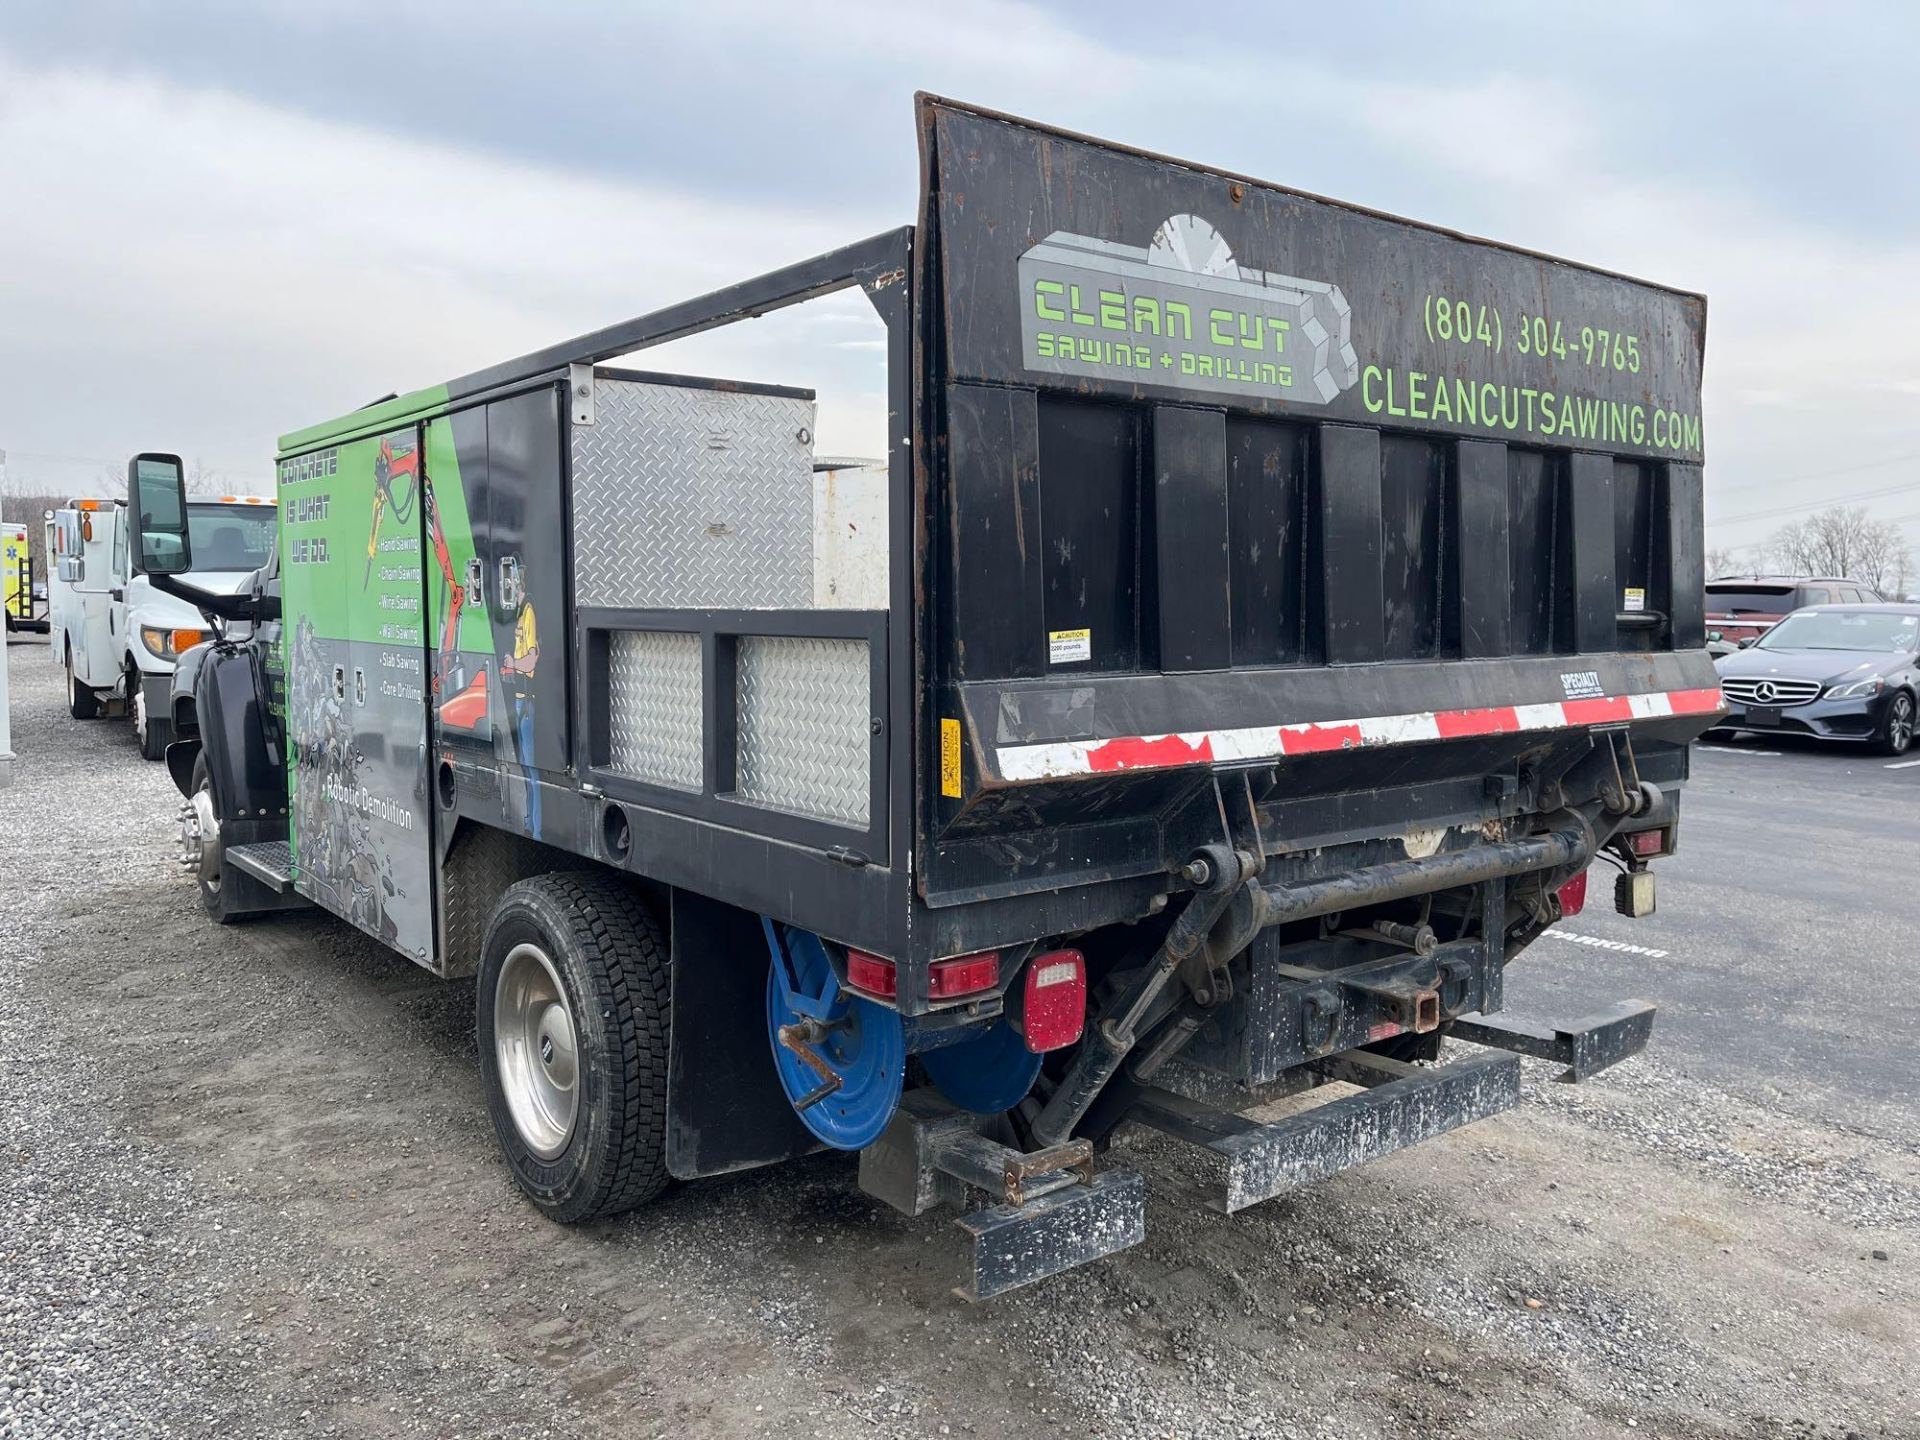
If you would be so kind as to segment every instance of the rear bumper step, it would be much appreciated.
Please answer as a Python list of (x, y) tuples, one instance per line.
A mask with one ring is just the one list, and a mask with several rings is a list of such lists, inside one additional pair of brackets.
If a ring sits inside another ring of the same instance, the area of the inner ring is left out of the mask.
[(1481, 1119), (1512, 1109), (1520, 1098), (1520, 1064), (1513, 1054), (1488, 1054), (1427, 1070), (1380, 1057), (1350, 1054), (1318, 1063), (1320, 1074), (1367, 1088), (1266, 1125), (1159, 1089), (1148, 1089), (1130, 1110), (1132, 1119), (1211, 1152), (1219, 1162), (1221, 1184), (1208, 1204), (1225, 1213), (1231, 1213)]
[(1454, 1038), (1552, 1061), (1570, 1067), (1557, 1079), (1576, 1084), (1640, 1052), (1649, 1040), (1657, 1006), (1643, 1000), (1629, 999), (1560, 1027), (1506, 1016), (1465, 1015), (1455, 1021), (1449, 1033)]
[(956, 1223), (971, 1241), (971, 1276), (955, 1293), (970, 1301), (983, 1300), (1138, 1244), (1145, 1234), (1145, 1184), (1140, 1173), (1109, 1170), (1084, 1183), (1053, 1191), (1021, 1206), (997, 1205), (961, 1217)]
[(984, 1191), (1001, 1202), (959, 1217), (957, 1224), (968, 1240), (970, 1254), (966, 1280), (954, 1293), (969, 1301), (984, 1300), (1136, 1245), (1145, 1234), (1145, 1184), (1139, 1173), (1117, 1170), (1094, 1174), (1090, 1142), (1078, 1140), (1037, 1152), (1018, 1152), (979, 1133), (982, 1119), (952, 1107), (931, 1089), (909, 1090), (881, 1139), (860, 1153), (860, 1186), (867, 1193), (915, 1217), (943, 1204), (962, 1204), (970, 1192)]

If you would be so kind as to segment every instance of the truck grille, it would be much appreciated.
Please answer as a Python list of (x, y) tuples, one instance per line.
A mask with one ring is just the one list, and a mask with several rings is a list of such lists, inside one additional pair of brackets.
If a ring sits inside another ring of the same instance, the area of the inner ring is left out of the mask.
[(1816, 699), (1822, 688), (1818, 682), (1795, 679), (1725, 679), (1721, 685), (1726, 698), (1744, 706), (1761, 705), (1788, 707), (1806, 704)]

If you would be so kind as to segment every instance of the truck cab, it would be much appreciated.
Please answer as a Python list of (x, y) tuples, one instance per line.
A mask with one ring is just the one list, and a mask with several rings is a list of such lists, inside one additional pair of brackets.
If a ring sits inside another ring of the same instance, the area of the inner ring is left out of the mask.
[[(51, 654), (67, 675), (70, 713), (79, 720), (120, 714), (131, 719), (144, 759), (160, 760), (173, 737), (169, 698), (177, 657), (210, 636), (207, 624), (196, 604), (156, 588), (139, 564), (128, 541), (133, 527), (125, 500), (76, 499), (55, 513), (50, 523), (55, 549), (50, 601)], [(233, 595), (271, 558), (275, 535), (274, 502), (258, 497), (224, 496), (188, 500), (186, 520), (197, 542), (192, 582), (209, 593)]]

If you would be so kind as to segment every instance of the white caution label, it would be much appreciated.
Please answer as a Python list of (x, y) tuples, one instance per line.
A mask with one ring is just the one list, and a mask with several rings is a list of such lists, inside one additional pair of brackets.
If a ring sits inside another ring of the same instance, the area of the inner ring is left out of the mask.
[(1627, 612), (1637, 612), (1644, 611), (1646, 607), (1646, 591), (1642, 588), (1626, 588), (1623, 592), (1623, 609)]

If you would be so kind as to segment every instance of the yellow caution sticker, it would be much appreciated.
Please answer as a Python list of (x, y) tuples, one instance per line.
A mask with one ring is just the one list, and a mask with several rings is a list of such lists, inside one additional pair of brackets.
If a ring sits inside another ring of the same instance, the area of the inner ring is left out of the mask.
[(1051, 665), (1084, 662), (1091, 660), (1091, 629), (1081, 628), (1049, 632), (1048, 660)]
[(959, 721), (955, 718), (941, 718), (940, 723), (940, 792), (943, 797), (959, 798), (962, 792), (961, 729)]
[(1627, 612), (1640, 612), (1646, 610), (1646, 592), (1644, 588), (1624, 588), (1623, 595), (1623, 610)]

